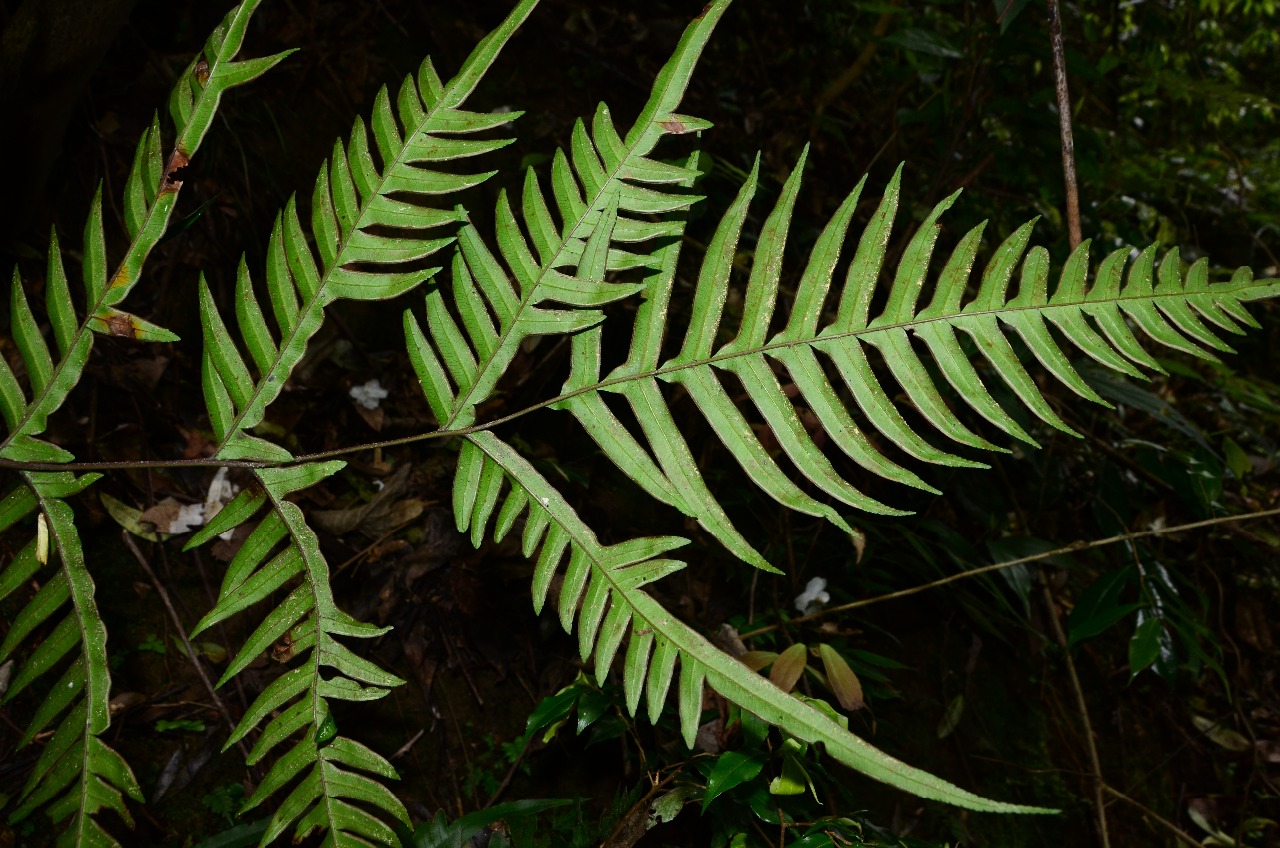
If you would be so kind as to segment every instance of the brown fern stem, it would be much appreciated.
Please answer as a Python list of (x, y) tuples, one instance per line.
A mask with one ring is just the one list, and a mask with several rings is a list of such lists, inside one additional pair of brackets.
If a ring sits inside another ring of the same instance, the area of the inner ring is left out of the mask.
[(1082, 687), (1072, 658), (1068, 641), (1062, 626), (1055, 601), (1047, 583), (1042, 583), (1043, 598), (1049, 623), (1054, 639), (1062, 650), (1083, 731), (1086, 751), (1088, 752), (1093, 781), (1095, 811), (1102, 848), (1110, 848), (1109, 831), (1107, 822), (1105, 793), (1106, 783), (1102, 775), (1100, 762), (1087, 705)]
[(1070, 248), (1074, 251), (1082, 241), (1077, 180), (1074, 156), (1074, 145), (1072, 127), (1072, 113), (1066, 72), (1062, 32), (1058, 0), (1048, 0), (1048, 12), (1058, 113), (1059, 117), (1066, 200), (1066, 213)]

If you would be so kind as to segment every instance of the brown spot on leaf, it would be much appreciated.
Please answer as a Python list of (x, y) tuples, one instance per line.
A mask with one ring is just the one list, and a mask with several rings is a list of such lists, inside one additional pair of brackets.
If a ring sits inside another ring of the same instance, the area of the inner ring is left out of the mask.
[(668, 133), (673, 134), (683, 134), (689, 131), (688, 125), (682, 121), (675, 119), (659, 122), (659, 126)]
[(120, 312), (115, 312), (105, 317), (96, 315), (95, 318), (109, 335), (132, 339), (138, 336), (138, 328), (130, 315)]
[(179, 148), (175, 148), (171, 154), (167, 163), (161, 183), (161, 193), (178, 191), (182, 185), (183, 176), (182, 171), (190, 164), (190, 158), (188, 154)]
[(700, 20), (708, 14), (712, 7), (713, 3), (707, 3), (703, 8), (701, 12), (694, 19), (694, 21)]
[(207, 61), (202, 58), (196, 64), (194, 68), (194, 75), (199, 85), (204, 86), (208, 81), (210, 74), (210, 67)]
[(271, 647), (271, 658), (278, 663), (284, 663), (289, 661), (294, 656), (295, 644), (291, 635), (287, 633)]

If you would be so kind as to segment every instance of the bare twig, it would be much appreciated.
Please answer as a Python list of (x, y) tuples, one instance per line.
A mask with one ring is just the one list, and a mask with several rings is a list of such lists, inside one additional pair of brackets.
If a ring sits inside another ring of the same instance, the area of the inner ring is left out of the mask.
[(1047, 583), (1042, 583), (1042, 595), (1051, 629), (1055, 640), (1062, 650), (1084, 734), (1086, 748), (1091, 765), (1094, 793), (1094, 803), (1102, 848), (1110, 848), (1109, 831), (1107, 822), (1104, 789), (1105, 785), (1086, 701), (1074, 663), (1067, 638), (1062, 626), (1055, 601)]
[(508, 787), (533, 742), (534, 736), (530, 736), (525, 742), (516, 758), (512, 760), (502, 780), (499, 785), (484, 803), (481, 809), (488, 809), (494, 805)]
[(860, 78), (874, 58), (878, 48), (879, 40), (885, 36), (894, 18), (900, 12), (895, 8), (901, 0), (891, 0), (889, 7), (885, 8), (873, 28), (868, 41), (852, 64), (848, 67), (821, 92), (817, 99), (815, 110), (815, 130), (817, 116), (821, 115), (829, 105), (837, 99), (854, 83)]
[[(236, 721), (214, 687), (188, 637), (187, 629), (184, 627), (168, 592), (151, 567), (146, 557), (140, 550), (129, 532), (122, 530), (122, 539), (139, 564), (146, 573), (161, 599), (175, 628), (180, 636), (188, 657), (200, 678), (207, 692), (230, 729), (234, 730), (237, 725)], [(249, 752), (247, 748), (241, 740), (237, 746), (247, 760)]]
[(1202, 848), (1202, 844), (1192, 836), (1181, 829), (1174, 823), (1156, 813), (1131, 797), (1104, 783), (1101, 788), (1108, 794), (1135, 807), (1147, 816), (1169, 830), (1174, 837), (1193, 848)]
[(425, 729), (420, 729), (411, 738), (394, 753), (388, 758), (393, 761), (409, 753), (417, 742), (425, 733)]
[[(913, 595), (954, 582), (1026, 563), (1146, 537), (1193, 530), (1211, 526), (1270, 517), (1280, 515), (1280, 508), (1230, 516), (1225, 516), (1155, 529), (1121, 534), (1086, 542), (1079, 541), (1048, 551), (971, 569), (917, 586), (828, 608), (789, 620), (788, 624), (797, 624), (829, 615)], [(779, 625), (769, 625), (739, 635), (744, 639), (763, 634), (778, 629)]]
[(1074, 145), (1072, 129), (1072, 112), (1069, 94), (1058, 0), (1048, 0), (1048, 11), (1057, 104), (1059, 116), (1066, 202), (1066, 212), (1070, 247), (1074, 251), (1082, 241), (1077, 181), (1074, 157)]

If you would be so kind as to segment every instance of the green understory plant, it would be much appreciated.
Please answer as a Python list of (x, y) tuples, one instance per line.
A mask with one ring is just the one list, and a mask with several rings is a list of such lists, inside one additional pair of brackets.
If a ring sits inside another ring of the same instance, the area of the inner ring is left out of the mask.
[[(926, 440), (916, 417), (966, 449), (1003, 450), (965, 425), (954, 409), (962, 404), (1016, 440), (1036, 443), (988, 388), (996, 378), (1047, 425), (1071, 433), (1024, 364), (1024, 348), (1052, 377), (1083, 398), (1106, 404), (1067, 356), (1072, 347), (1106, 368), (1134, 377), (1161, 366), (1138, 342), (1139, 335), (1195, 356), (1228, 350), (1218, 335), (1256, 325), (1242, 304), (1280, 294), (1280, 280), (1255, 281), (1247, 268), (1218, 282), (1203, 259), (1185, 268), (1177, 252), (1117, 250), (1092, 266), (1087, 242), (1069, 256), (1052, 282), (1048, 252), (1029, 246), (1032, 222), (1005, 238), (973, 281), (983, 230), (979, 225), (933, 270), (939, 218), (957, 199), (949, 196), (925, 218), (894, 265), (887, 257), (899, 203), (901, 169), (887, 185), (847, 259), (865, 178), (823, 227), (790, 298), (782, 300), (784, 256), (808, 151), (797, 162), (759, 232), (737, 315), (725, 312), (760, 171), (758, 162), (717, 225), (684, 302), (678, 288), (683, 238), (705, 164), (696, 143), (710, 123), (678, 112), (693, 69), (730, 0), (713, 1), (688, 27), (635, 122), (621, 130), (607, 105), (575, 124), (568, 150), (556, 150), (546, 174), (528, 168), (518, 200), (501, 193), (490, 239), (452, 197), (494, 176), (474, 163), (506, 144), (515, 113), (469, 112), (464, 104), (537, 1), (523, 0), (447, 82), (428, 60), (393, 93), (386, 88), (320, 168), (309, 202), (291, 199), (274, 222), (263, 270), (239, 264), (232, 321), (203, 279), (197, 297), (203, 334), (202, 379), (215, 463), (243, 468), (253, 480), (186, 545), (190, 549), (243, 526), (250, 532), (224, 573), (217, 601), (189, 636), (253, 609), (259, 620), (218, 681), (228, 683), (265, 652), (285, 653), (289, 666), (259, 693), (226, 742), (249, 745), (248, 763), (268, 768), (240, 811), (273, 804), (260, 844), (317, 833), (332, 845), (400, 844), (395, 827), (410, 825), (407, 808), (387, 785), (397, 776), (389, 761), (338, 726), (331, 703), (379, 699), (403, 682), (354, 647), (388, 632), (345, 613), (314, 530), (294, 497), (342, 469), (341, 451), (300, 457), (262, 436), (266, 411), (284, 390), (334, 303), (422, 293), (422, 306), (404, 312), (405, 348), (438, 426), (419, 439), (451, 439), (459, 446), (451, 500), (458, 530), (477, 546), (515, 533), (531, 559), (534, 608), (551, 605), (600, 681), (620, 662), (625, 710), (658, 720), (674, 684), (681, 734), (693, 746), (708, 685), (741, 711), (783, 731), (796, 764), (818, 744), (839, 762), (914, 795), (991, 813), (1046, 813), (1043, 808), (980, 797), (878, 751), (852, 732), (839, 714), (784, 690), (714, 645), (656, 601), (644, 588), (687, 565), (667, 555), (689, 540), (666, 535), (605, 542), (499, 426), (544, 407), (575, 419), (612, 463), (649, 495), (687, 515), (741, 561), (768, 572), (778, 570), (732, 522), (702, 473), (671, 403), (689, 397), (702, 421), (761, 490), (790, 508), (855, 532), (836, 504), (886, 516), (906, 513), (867, 494), (842, 474), (798, 413), (803, 405), (848, 459), (872, 475), (937, 494), (937, 490), (888, 454), (956, 468), (982, 464)], [(39, 436), (83, 372), (96, 332), (169, 343), (174, 334), (116, 308), (141, 276), (144, 259), (164, 234), (185, 167), (209, 126), (222, 91), (254, 80), (287, 55), (234, 61), (258, 0), (234, 8), (181, 78), (170, 101), (174, 141), (166, 159), (158, 118), (140, 142), (123, 200), (129, 249), (109, 274), (99, 194), (88, 219), (83, 250), (85, 309), (75, 308), (57, 239), (50, 244), (44, 316), (38, 317), (16, 272), (9, 303), (16, 362), (0, 362), (0, 402), (7, 429), (0, 451), (7, 476), (0, 525), (28, 539), (0, 574), (0, 594), (24, 601), (0, 646), (0, 660), (23, 653), (5, 700), (35, 688), (42, 695), (21, 742), (44, 744), (10, 819), (45, 809), (66, 845), (117, 845), (97, 815), (105, 808), (132, 822), (126, 797), (143, 800), (128, 764), (106, 745), (110, 677), (93, 578), (69, 501), (102, 475), (77, 472), (72, 454)], [(556, 396), (494, 421), (482, 411), (523, 349), (543, 335), (568, 339), (570, 375)], [(629, 339), (624, 362), (604, 372), (605, 333)], [(792, 468), (789, 474), (759, 435), (766, 428)]]

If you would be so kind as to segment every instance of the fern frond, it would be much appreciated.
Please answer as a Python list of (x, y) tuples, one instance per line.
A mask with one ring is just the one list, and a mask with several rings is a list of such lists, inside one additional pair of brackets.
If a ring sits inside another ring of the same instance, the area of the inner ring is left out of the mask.
[(663, 136), (699, 131), (710, 126), (706, 121), (675, 114), (697, 60), (729, 0), (716, 0), (689, 26), (669, 62), (658, 75), (648, 102), (624, 139), (616, 129), (610, 110), (601, 103), (589, 131), (582, 120), (574, 126), (569, 153), (558, 149), (551, 168), (552, 199), (559, 218), (559, 224), (532, 168), (526, 174), (519, 219), (504, 192), (497, 207), (497, 244), (501, 260), (487, 246), (476, 228), (468, 224), (459, 232), (459, 253), (453, 264), (453, 301), (464, 326), (460, 330), (449, 312), (444, 292), (437, 287), (427, 294), (428, 332), (424, 334), (415, 317), (405, 314), (412, 354), (431, 387), (433, 409), (443, 430), (458, 430), (474, 424), (477, 405), (489, 397), (524, 340), (530, 336), (575, 333), (600, 323), (603, 305), (638, 292), (639, 284), (605, 283), (605, 273), (649, 266), (658, 261), (656, 251), (636, 253), (653, 240), (679, 235), (677, 222), (645, 220), (644, 216), (683, 210), (699, 199), (672, 185), (689, 182), (696, 173), (649, 156)]
[(14, 619), (0, 650), (0, 663), (6, 660), (40, 628), (45, 635), (14, 677), (5, 696), (6, 703), (41, 678), (49, 678), (65, 657), (73, 655), (25, 730), (18, 746), (28, 746), (38, 735), (57, 722), (34, 767), (9, 821), (18, 822), (43, 805), (54, 824), (72, 819), (58, 837), (58, 845), (119, 845), (94, 817), (105, 808), (115, 811), (131, 828), (134, 824), (123, 796), (142, 802), (142, 794), (127, 763), (98, 737), (109, 725), (110, 682), (105, 629), (94, 602), (94, 586), (86, 564), (70, 506), (63, 500), (83, 490), (101, 475), (89, 474), (78, 477), (66, 472), (26, 472), (21, 483), (0, 502), (0, 533), (35, 512), (37, 532), (0, 574), (0, 600), (36, 579), (42, 586)]
[(538, 1), (524, 0), (477, 46), (454, 79), (442, 84), (429, 58), (423, 62), (415, 78), (406, 76), (393, 102), (385, 87), (378, 93), (369, 125), (358, 118), (347, 144), (336, 141), (331, 159), (320, 168), (311, 201), (311, 227), (316, 249), (309, 245), (293, 198), (276, 220), (268, 248), (266, 286), (279, 339), (268, 325), (247, 268), (242, 260), (236, 290), (236, 316), (249, 360), (260, 375), (256, 382), (226, 327), (206, 284), (200, 283), (200, 299), (205, 348), (203, 367), (205, 394), (221, 458), (288, 459), (287, 451), (245, 433), (261, 422), (267, 407), (279, 394), (323, 320), (324, 308), (340, 299), (372, 300), (396, 297), (435, 275), (439, 268), (422, 269), (418, 265), (455, 239), (449, 227), (466, 218), (464, 212), (429, 208), (424, 204), (482, 183), (495, 172), (452, 173), (439, 169), (443, 163), (477, 156), (510, 144), (511, 138), (473, 140), (467, 136), (495, 129), (517, 118), (520, 113), (477, 114), (460, 108), (507, 42)]
[(193, 61), (176, 85), (170, 101), (177, 137), (167, 161), (163, 158), (160, 122), (156, 117), (139, 142), (125, 189), (124, 208), (129, 245), (119, 265), (109, 273), (103, 224), (101, 186), (96, 195), (84, 230), (83, 273), (87, 307), (84, 319), (77, 319), (55, 233), (51, 238), (48, 260), (47, 310), (57, 351), (56, 361), (37, 326), (16, 270), (11, 291), (11, 327), (31, 388), (28, 396), (10, 366), (0, 358), (0, 406), (8, 431), (0, 446), (0, 457), (23, 461), (66, 462), (72, 458), (67, 452), (35, 437), (44, 431), (48, 416), (58, 409), (80, 378), (96, 332), (148, 341), (176, 341), (175, 334), (117, 308), (140, 278), (144, 261), (165, 233), (182, 184), (181, 170), (190, 162), (209, 128), (223, 92), (256, 79), (293, 51), (251, 60), (233, 61), (243, 42), (248, 21), (261, 0), (247, 0), (229, 12), (208, 39), (201, 57)]
[[(697, 155), (673, 164), (650, 156), (662, 136), (705, 129), (707, 122), (671, 113), (678, 106), (695, 64), (728, 2), (711, 3), (686, 30), (670, 61), (656, 79), (650, 99), (624, 140), (616, 130), (607, 106), (599, 106), (589, 131), (581, 120), (574, 127), (569, 154), (558, 150), (552, 164), (551, 183), (559, 225), (532, 169), (527, 171), (519, 220), (504, 193), (497, 208), (497, 242), (501, 259), (493, 255), (473, 225), (463, 226), (452, 271), (452, 299), (437, 287), (426, 295), (426, 331), (409, 312), (405, 317), (408, 348), (442, 430), (459, 430), (475, 424), (477, 405), (489, 397), (525, 339), (537, 335), (570, 334), (575, 378), (591, 382), (589, 363), (598, 359), (603, 305), (646, 289), (649, 295), (642, 306), (649, 329), (660, 337), (667, 306), (655, 295), (652, 279), (673, 273), (674, 247), (683, 231), (685, 211), (700, 198), (689, 192), (699, 173)], [(765, 559), (738, 533), (698, 474), (684, 441), (662, 441), (657, 463), (620, 425), (597, 396), (583, 394), (569, 402), (591, 410), (582, 416), (647, 492), (697, 519), (745, 561), (772, 571)], [(639, 269), (645, 278), (639, 283), (604, 282), (608, 273)], [(447, 304), (451, 299), (462, 324), (460, 328)]]
[(215, 607), (193, 628), (192, 636), (292, 586), (285, 596), (260, 623), (226, 669), (218, 685), (225, 684), (265, 651), (275, 648), (277, 659), (304, 658), (274, 681), (256, 698), (226, 743), (228, 748), (255, 731), (260, 732), (247, 760), (251, 766), (290, 739), (293, 745), (277, 760), (243, 808), (249, 810), (293, 785), (268, 825), (261, 844), (269, 844), (296, 823), (295, 842), (314, 830), (326, 831), (333, 845), (395, 844), (393, 831), (382, 818), (388, 816), (408, 825), (408, 815), (400, 801), (370, 775), (394, 780), (397, 774), (385, 759), (357, 742), (340, 736), (328, 704), (332, 700), (368, 701), (380, 698), (404, 681), (351, 652), (338, 637), (374, 638), (391, 630), (358, 622), (337, 607), (330, 588), (328, 567), (299, 507), (285, 499), (291, 493), (312, 486), (344, 466), (340, 462), (256, 470), (257, 484), (246, 489), (189, 542), (188, 549), (264, 514), (227, 568)]
[(675, 679), (681, 734), (691, 748), (699, 727), (704, 683), (782, 730), (808, 742), (822, 742), (835, 758), (869, 776), (919, 796), (981, 811), (1043, 813), (1044, 809), (994, 801), (972, 794), (880, 752), (826, 714), (788, 694), (714, 646), (658, 604), (642, 587), (684, 567), (685, 563), (661, 557), (688, 540), (677, 537), (642, 538), (608, 546), (601, 544), (559, 493), (518, 452), (488, 431), (465, 435), (452, 501), (458, 526), (479, 546), (492, 522), (494, 539), (501, 540), (523, 517), (523, 549), (526, 556), (538, 556), (533, 579), (533, 604), (539, 612), (547, 601), (553, 576), (563, 570), (563, 583), (555, 606), (566, 632), (576, 631), (583, 661), (594, 653), (596, 677), (602, 681), (625, 643), (622, 676), (627, 708), (634, 716), (643, 693), (650, 719), (656, 722)]
[[(1245, 268), (1229, 283), (1209, 283), (1207, 260), (1198, 260), (1183, 278), (1177, 251), (1169, 251), (1156, 273), (1154, 247), (1139, 254), (1124, 278), (1125, 250), (1107, 256), (1090, 286), (1087, 241), (1068, 261), (1051, 296), (1048, 290), (1049, 259), (1042, 247), (1026, 252), (1033, 222), (1016, 231), (994, 252), (975, 295), (964, 299), (983, 226), (963, 237), (938, 277), (929, 305), (918, 309), (938, 231), (937, 221), (956, 196), (939, 203), (911, 240), (889, 285), (885, 309), (873, 318), (869, 315), (898, 203), (900, 174), (895, 176), (858, 245), (833, 319), (821, 326), (834, 272), (865, 178), (845, 200), (814, 246), (784, 328), (768, 335), (776, 307), (784, 245), (804, 161), (803, 155), (763, 228), (755, 250), (739, 326), (731, 341), (719, 344), (732, 264), (750, 200), (757, 187), (758, 165), (723, 218), (710, 245), (695, 290), (691, 319), (678, 354), (659, 363), (660, 336), (638, 317), (630, 361), (601, 379), (598, 355), (578, 361), (557, 405), (573, 413), (614, 463), (653, 494), (653, 466), (644, 450), (597, 397), (600, 390), (621, 393), (629, 402), (666, 482), (685, 490), (698, 472), (692, 461), (668, 462), (672, 445), (684, 445), (657, 381), (676, 382), (685, 388), (715, 434), (759, 488), (789, 507), (849, 527), (834, 510), (810, 497), (781, 471), (716, 375), (718, 369), (737, 375), (750, 401), (795, 467), (812, 485), (855, 509), (884, 514), (902, 514), (868, 497), (839, 476), (804, 426), (783, 382), (789, 382), (835, 444), (860, 466), (889, 480), (937, 492), (914, 473), (889, 460), (872, 443), (876, 433), (916, 459), (953, 466), (983, 465), (936, 448), (909, 425), (872, 367), (866, 346), (877, 348), (889, 372), (918, 413), (947, 438), (971, 448), (1003, 450), (961, 424), (910, 338), (919, 338), (958, 397), (1006, 433), (1034, 446), (1034, 440), (999, 404), (961, 346), (959, 333), (970, 335), (991, 369), (1035, 415), (1054, 427), (1070, 432), (1027, 372), (1002, 328), (1011, 328), (1051, 375), (1084, 398), (1106, 404), (1076, 372), (1050, 326), (1091, 358), (1125, 374), (1141, 376), (1135, 365), (1160, 366), (1138, 343), (1129, 323), (1166, 346), (1202, 357), (1227, 348), (1208, 324), (1235, 334), (1252, 321), (1241, 303), (1280, 294), (1280, 281), (1255, 282)], [(670, 283), (655, 274), (645, 294), (665, 303)], [(833, 385), (816, 354), (828, 357), (844, 385)], [(844, 398), (851, 397), (868, 424), (857, 423)], [(737, 554), (739, 540), (710, 527)], [(1008, 293), (1018, 265), (1022, 268), (1016, 297)]]
[[(538, 0), (524, 0), (476, 48), (452, 81), (442, 83), (429, 59), (401, 85), (394, 105), (385, 87), (378, 95), (369, 126), (358, 120), (347, 145), (338, 142), (317, 178), (311, 205), (312, 251), (292, 199), (277, 220), (268, 247), (266, 286), (279, 338), (268, 325), (245, 263), (240, 264), (236, 292), (236, 317), (248, 362), (233, 340), (203, 279), (199, 287), (204, 340), (203, 385), (219, 458), (289, 461), (287, 450), (244, 432), (260, 423), (323, 321), (325, 307), (339, 299), (383, 299), (400, 295), (436, 273), (417, 266), (455, 238), (446, 227), (464, 219), (464, 213), (427, 208), (424, 202), (477, 185), (493, 173), (448, 173), (440, 163), (480, 155), (508, 144), (511, 139), (477, 140), (465, 137), (498, 128), (518, 115), (469, 113), (460, 107)], [(221, 686), (274, 644), (288, 656), (306, 656), (259, 695), (226, 744), (261, 730), (249, 759), (254, 764), (287, 739), (295, 740), (288, 752), (279, 757), (245, 807), (246, 811), (293, 786), (266, 828), (264, 846), (293, 826), (296, 841), (319, 829), (338, 846), (397, 841), (385, 817), (409, 823), (403, 804), (373, 777), (396, 778), (388, 761), (354, 741), (338, 736), (328, 700), (375, 700), (403, 681), (354, 654), (338, 637), (372, 638), (389, 631), (356, 621), (336, 607), (320, 545), (298, 507), (283, 498), (337, 471), (341, 462), (254, 470), (257, 480), (190, 541), (195, 546), (244, 523), (265, 508), (265, 514), (228, 567), (216, 606), (196, 627), (196, 633), (292, 586), (256, 629), (222, 676)]]
[[(176, 86), (173, 99), (177, 139), (167, 162), (163, 159), (160, 122), (156, 117), (141, 138), (126, 185), (124, 205), (128, 247), (119, 265), (109, 275), (99, 186), (86, 224), (82, 265), (87, 307), (83, 318), (77, 317), (55, 232), (50, 241), (45, 303), (54, 347), (42, 335), (16, 268), (10, 292), (11, 331), (22, 365), (17, 373), (0, 357), (0, 407), (8, 433), (0, 443), (0, 458), (19, 461), (66, 462), (74, 458), (66, 450), (37, 438), (80, 378), (97, 332), (155, 342), (177, 340), (172, 333), (117, 308), (139, 279), (146, 258), (164, 234), (182, 184), (181, 173), (207, 132), (223, 92), (262, 75), (289, 54), (235, 62), (257, 0), (248, 0), (228, 13)], [(71, 507), (64, 501), (101, 476), (22, 471), (20, 484), (0, 503), (0, 532), (30, 513), (37, 512), (37, 533), (0, 575), (0, 599), (12, 593), (37, 574), (56, 551), (58, 567), (14, 621), (0, 650), (1, 662), (45, 625), (57, 620), (25, 662), (6, 694), (7, 701), (74, 655), (37, 711), (19, 744), (26, 745), (57, 721), (10, 819), (21, 820), (43, 805), (55, 824), (71, 819), (57, 837), (58, 845), (119, 845), (94, 817), (103, 809), (114, 810), (132, 827), (124, 795), (141, 802), (142, 794), (126, 762), (99, 738), (109, 724), (110, 677), (105, 647), (106, 633), (94, 602), (94, 585), (86, 566)], [(29, 391), (18, 380), (24, 370)]]

